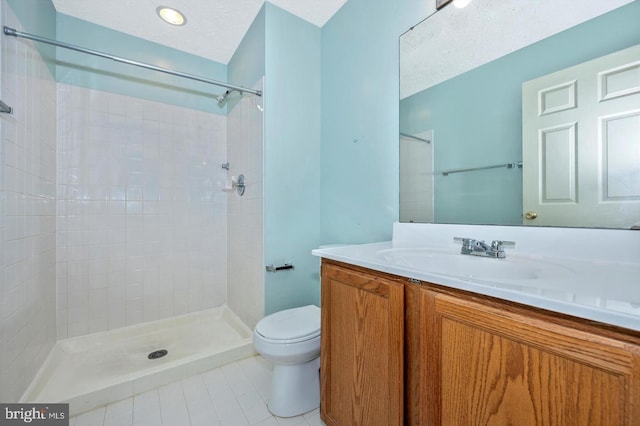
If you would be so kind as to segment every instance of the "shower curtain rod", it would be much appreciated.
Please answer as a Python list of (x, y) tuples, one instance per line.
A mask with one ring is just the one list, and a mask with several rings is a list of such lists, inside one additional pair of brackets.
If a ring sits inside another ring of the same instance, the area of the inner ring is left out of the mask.
[(419, 137), (412, 135), (406, 133), (400, 132), (400, 136), (403, 137), (422, 142), (425, 142), (429, 144), (431, 143), (431, 140)]
[(224, 87), (228, 89), (249, 93), (258, 96), (262, 96), (262, 91), (251, 89), (240, 86), (209, 79), (186, 73), (180, 72), (165, 68), (120, 57), (113, 55), (81, 47), (74, 45), (45, 38), (35, 35), (19, 31), (4, 25), (3, 30), (5, 35), (23, 38), (63, 48), (93, 55), (119, 62), (168, 74), (218, 86)]

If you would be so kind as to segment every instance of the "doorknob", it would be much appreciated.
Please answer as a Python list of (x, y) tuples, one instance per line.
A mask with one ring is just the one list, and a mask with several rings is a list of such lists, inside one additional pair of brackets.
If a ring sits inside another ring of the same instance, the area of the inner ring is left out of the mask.
[(525, 213), (525, 218), (529, 220), (535, 220), (537, 217), (537, 212), (533, 211), (529, 211)]

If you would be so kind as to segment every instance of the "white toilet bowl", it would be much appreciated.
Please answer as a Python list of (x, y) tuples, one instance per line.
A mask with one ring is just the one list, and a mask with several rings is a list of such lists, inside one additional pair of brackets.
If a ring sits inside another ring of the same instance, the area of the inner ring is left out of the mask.
[(320, 309), (315, 304), (302, 307), (290, 309), (271, 314), (259, 321), (254, 330), (253, 337), (253, 343), (257, 352), (274, 363), (272, 379), (271, 394), (268, 405), (270, 412), (279, 417), (293, 417), (312, 410), (319, 406), (320, 396), (319, 370), (320, 364)]

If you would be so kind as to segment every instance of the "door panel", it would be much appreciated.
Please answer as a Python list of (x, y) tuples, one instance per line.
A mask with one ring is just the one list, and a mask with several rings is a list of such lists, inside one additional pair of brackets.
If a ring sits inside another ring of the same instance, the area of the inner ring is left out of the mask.
[(577, 203), (576, 172), (576, 123), (570, 123), (553, 128), (541, 130), (539, 142), (540, 174), (541, 181), (540, 188), (543, 192), (537, 196), (544, 204), (559, 203)]
[(629, 135), (640, 134), (640, 111), (631, 113), (606, 117), (601, 118), (600, 126), (602, 130), (600, 136), (600, 143), (602, 151), (602, 163), (601, 170), (602, 194), (601, 201), (606, 202), (628, 201), (632, 202), (640, 200), (640, 149), (640, 143)]

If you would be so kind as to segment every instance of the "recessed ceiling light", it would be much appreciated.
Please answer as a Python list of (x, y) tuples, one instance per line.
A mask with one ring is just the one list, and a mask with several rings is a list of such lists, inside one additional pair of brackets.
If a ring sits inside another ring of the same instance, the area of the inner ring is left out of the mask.
[(170, 24), (177, 26), (181, 26), (186, 24), (186, 18), (181, 12), (176, 9), (164, 6), (159, 6), (156, 10), (157, 14), (159, 15), (161, 19)]

